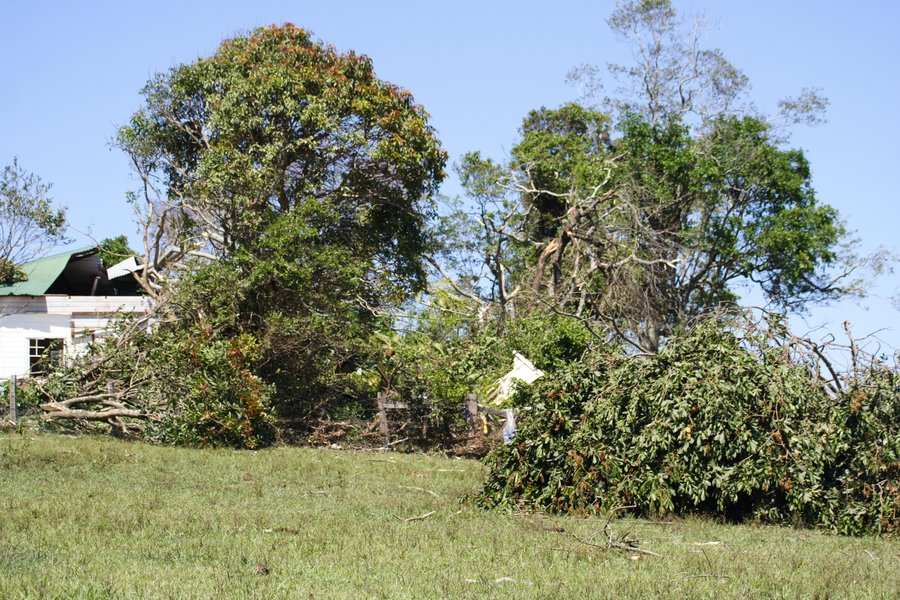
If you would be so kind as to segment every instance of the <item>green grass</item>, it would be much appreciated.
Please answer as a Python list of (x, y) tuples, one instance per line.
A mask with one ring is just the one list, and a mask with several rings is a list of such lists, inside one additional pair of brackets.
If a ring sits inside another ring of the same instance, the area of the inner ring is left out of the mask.
[[(701, 519), (677, 519), (667, 524), (631, 519), (613, 521), (615, 534), (629, 533), (660, 558), (600, 549), (578, 542), (603, 528), (604, 520), (485, 512), (458, 500), (478, 488), (483, 472), (479, 462), (424, 456), (290, 448), (251, 452), (177, 449), (94, 438), (0, 435), (0, 598), (473, 598), (896, 597), (900, 591), (900, 542), (873, 538), (847, 538), (785, 528), (724, 525)], [(426, 518), (409, 522), (400, 520), (433, 512)]]

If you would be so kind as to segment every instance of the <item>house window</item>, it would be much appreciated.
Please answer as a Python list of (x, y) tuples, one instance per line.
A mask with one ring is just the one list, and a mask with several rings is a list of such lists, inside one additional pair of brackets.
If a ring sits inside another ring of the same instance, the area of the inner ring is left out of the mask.
[(55, 338), (48, 338), (44, 339), (29, 339), (29, 361), (30, 365), (29, 370), (30, 374), (37, 375), (44, 373), (48, 365), (58, 365), (62, 363), (63, 355), (63, 339)]

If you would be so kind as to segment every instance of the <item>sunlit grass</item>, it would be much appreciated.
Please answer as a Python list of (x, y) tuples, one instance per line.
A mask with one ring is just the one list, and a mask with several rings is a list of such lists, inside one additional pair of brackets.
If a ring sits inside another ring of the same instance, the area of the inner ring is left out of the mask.
[[(275, 598), (392, 598), (873, 597), (896, 597), (900, 590), (900, 542), (873, 538), (847, 538), (784, 528), (723, 525), (696, 518), (662, 523), (622, 518), (612, 524), (617, 537), (627, 532), (660, 558), (597, 548), (582, 542), (603, 528), (604, 520), (485, 512), (459, 500), (478, 488), (483, 469), (478, 462), (426, 456), (289, 448), (252, 452), (177, 449), (94, 438), (2, 435), (0, 443), (0, 597)], [(602, 532), (591, 543), (605, 544)]]

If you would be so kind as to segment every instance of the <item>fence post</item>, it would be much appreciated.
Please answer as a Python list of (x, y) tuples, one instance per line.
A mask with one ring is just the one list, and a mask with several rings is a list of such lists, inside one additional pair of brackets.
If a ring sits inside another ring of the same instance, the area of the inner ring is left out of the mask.
[(15, 425), (17, 421), (17, 379), (16, 375), (11, 375), (9, 383), (9, 420)]
[(382, 392), (378, 392), (377, 397), (380, 421), (380, 429), (383, 439), (383, 443), (386, 448), (389, 444), (389, 427), (387, 417), (387, 411), (385, 405), (385, 397)]
[(479, 424), (478, 415), (479, 411), (478, 406), (478, 396), (474, 393), (468, 393), (466, 397), (467, 421), (469, 422), (471, 435), (476, 435), (478, 430), (478, 422)]

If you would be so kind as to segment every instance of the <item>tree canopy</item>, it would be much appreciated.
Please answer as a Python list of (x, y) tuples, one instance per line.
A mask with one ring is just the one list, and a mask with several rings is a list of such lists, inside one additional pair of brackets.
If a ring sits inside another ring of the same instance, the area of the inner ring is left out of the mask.
[[(205, 389), (217, 389), (217, 400), (245, 405), (249, 391), (270, 397), (273, 389), (282, 403), (304, 411), (348, 391), (343, 377), (354, 369), (380, 309), (397, 305), (426, 284), (422, 256), (432, 248), (427, 225), (434, 212), (433, 196), (444, 175), (445, 156), (424, 110), (406, 90), (377, 78), (369, 58), (315, 41), (309, 32), (289, 24), (264, 28), (223, 42), (216, 54), (154, 76), (143, 90), (145, 104), (120, 131), (118, 139), (144, 185), (131, 198), (141, 213), (145, 236), (143, 285), (170, 314), (171, 343), (213, 368), (244, 355), (240, 367), (261, 382), (253, 388), (236, 381), (237, 388), (194, 382)], [(177, 395), (200, 405), (212, 399), (184, 390)], [(206, 350), (181, 342), (202, 340)], [(213, 351), (223, 353), (218, 360), (206, 355)]]
[[(531, 293), (520, 295), (519, 304), (574, 316), (589, 324), (593, 323), (639, 351), (654, 352), (679, 325), (717, 305), (738, 300), (737, 286), (756, 286), (770, 303), (782, 309), (801, 309), (809, 303), (831, 299), (853, 290), (841, 263), (852, 257), (846, 252), (847, 232), (835, 209), (816, 200), (809, 164), (801, 150), (788, 147), (781, 130), (744, 101), (747, 79), (716, 50), (703, 49), (694, 30), (686, 30), (668, 1), (648, 0), (621, 4), (609, 21), (612, 30), (635, 45), (635, 65), (610, 67), (614, 76), (625, 83), (616, 96), (603, 98), (599, 105), (571, 103), (556, 109), (541, 108), (526, 115), (508, 161), (499, 164), (470, 153), (461, 163), (463, 183), (478, 204), (488, 262), (505, 266), (491, 268), (492, 288), (507, 288), (496, 296), (504, 301), (516, 287)], [(824, 102), (808, 92), (802, 101), (785, 101), (782, 116), (795, 122), (814, 118)], [(585, 67), (576, 76), (596, 84), (598, 72)]]
[(423, 110), (407, 91), (376, 78), (370, 59), (352, 52), (340, 53), (335, 48), (313, 40), (309, 32), (289, 24), (260, 29), (224, 42), (214, 55), (154, 76), (143, 91), (147, 103), (119, 133), (119, 144), (129, 154), (145, 185), (138, 199), (147, 204), (148, 252), (154, 254), (151, 264), (160, 273), (172, 262), (171, 248), (178, 247), (180, 257), (187, 254), (229, 256), (239, 249), (253, 248), (264, 231), (281, 217), (295, 218), (299, 215), (313, 226), (320, 243), (345, 246), (369, 263), (369, 281), (409, 289), (423, 282), (420, 256), (428, 247), (424, 224), (433, 209), (430, 199), (442, 179), (445, 157)]

